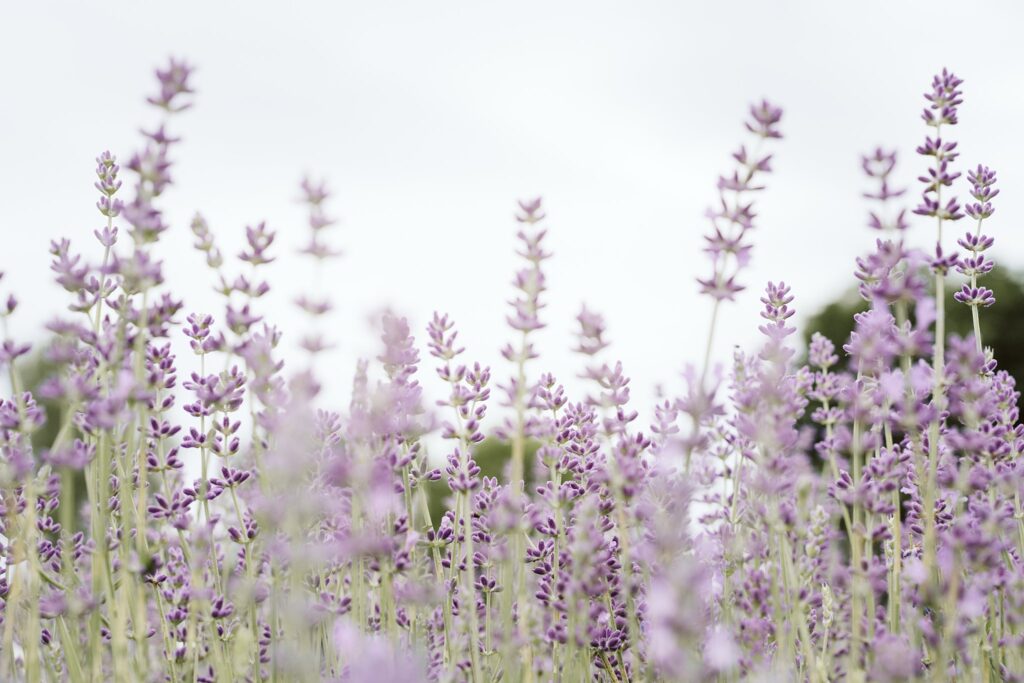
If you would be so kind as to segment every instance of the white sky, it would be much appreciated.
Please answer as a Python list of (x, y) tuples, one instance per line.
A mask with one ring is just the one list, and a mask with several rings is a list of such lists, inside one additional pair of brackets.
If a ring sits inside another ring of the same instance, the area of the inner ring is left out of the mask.
[[(990, 226), (997, 240), (994, 258), (1013, 267), (1023, 265), (1024, 144), (1018, 132), (1024, 105), (1024, 49), (1018, 35), (1024, 13), (1019, 3), (885, 2), (359, 2), (355, 3), (207, 2), (25, 2), (5, 5), (0, 18), (0, 266), (6, 273), (0, 292), (16, 291), (24, 304), (14, 323), (15, 333), (31, 340), (67, 300), (48, 274), (47, 241), (64, 235), (96, 254), (90, 231), (101, 225), (92, 188), (94, 157), (108, 147), (124, 160), (138, 143), (137, 127), (157, 121), (142, 99), (153, 91), (152, 69), (173, 53), (198, 65), (196, 107), (172, 123), (185, 142), (176, 148), (175, 186), (164, 203), (173, 228), (160, 247), (169, 281), (191, 309), (221, 314), (187, 226), (194, 210), (203, 212), (227, 253), (237, 253), (245, 225), (265, 219), (281, 233), (265, 312), (288, 332), (300, 328), (289, 302), (310, 280), (305, 261), (293, 253), (307, 235), (295, 185), (305, 172), (326, 177), (337, 195), (330, 208), (343, 221), (331, 237), (347, 254), (324, 280), (338, 305), (331, 335), (341, 343), (323, 377), (333, 398), (346, 395), (355, 357), (376, 354), (376, 334), (365, 324), (368, 314), (386, 304), (410, 318), (420, 342), (432, 310), (449, 311), (458, 323), (468, 360), (479, 359), (505, 374), (498, 350), (510, 335), (504, 323), (514, 267), (514, 200), (543, 194), (550, 219), (547, 328), (538, 338), (546, 356), (536, 366), (570, 381), (581, 365), (568, 351), (580, 301), (605, 314), (613, 344), (608, 357), (622, 359), (641, 405), (648, 405), (656, 383), (675, 385), (684, 362), (699, 360), (710, 306), (697, 296), (693, 278), (708, 271), (700, 249), (704, 207), (715, 198), (714, 183), (741, 139), (747, 103), (766, 95), (787, 109), (769, 191), (761, 197), (753, 265), (743, 279), (751, 288), (723, 316), (716, 356), (727, 361), (733, 343), (749, 344), (756, 334), (759, 289), (768, 278), (792, 284), (799, 312), (812, 311), (852, 283), (853, 257), (869, 248), (858, 156), (880, 143), (900, 149), (903, 186), (927, 166), (912, 150), (926, 132), (918, 113), (931, 75), (946, 64), (966, 80), (960, 127), (961, 170), (980, 161), (997, 168), (1003, 190)], [(915, 236), (923, 243), (932, 233), (919, 220)], [(422, 375), (429, 388), (439, 384), (431, 371)]]

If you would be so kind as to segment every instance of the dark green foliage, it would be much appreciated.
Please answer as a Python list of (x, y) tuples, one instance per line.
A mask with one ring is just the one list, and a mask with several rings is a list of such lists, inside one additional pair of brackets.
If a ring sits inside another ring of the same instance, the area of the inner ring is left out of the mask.
[[(506, 482), (508, 478), (506, 470), (511, 459), (511, 443), (494, 438), (487, 438), (473, 449), (473, 457), (481, 471), (481, 477), (494, 477)], [(450, 508), (451, 492), (447, 483), (447, 476), (443, 475), (440, 480), (427, 483), (426, 488), (431, 519), (436, 528), (444, 512)], [(535, 454), (540, 444), (534, 441), (527, 441), (525, 445), (526, 466), (524, 475), (526, 490), (530, 490), (534, 480), (534, 469), (531, 465), (535, 460)]]
[[(1019, 341), (1024, 338), (1024, 274), (1011, 272), (998, 266), (979, 283), (993, 290), (997, 301), (995, 305), (980, 311), (981, 332), (984, 345), (992, 347), (999, 368), (1008, 371), (1018, 382), (1018, 389), (1024, 374), (1024, 346)], [(845, 368), (847, 356), (842, 349), (853, 329), (855, 313), (866, 310), (868, 305), (853, 289), (826, 306), (808, 319), (804, 328), (804, 338), (807, 343), (814, 332), (820, 332), (835, 344), (841, 367)], [(954, 301), (953, 296), (964, 281), (958, 276), (951, 276), (947, 284), (946, 311), (946, 325), (948, 333), (963, 336), (972, 335), (972, 315), (969, 307)]]
[[(32, 434), (32, 447), (37, 456), (53, 445), (67, 417), (65, 413), (67, 405), (57, 400), (46, 399), (40, 396), (40, 386), (49, 378), (59, 374), (60, 366), (48, 360), (42, 354), (32, 354), (19, 359), (17, 367), (21, 385), (31, 392), (45, 412), (46, 418), (45, 424)], [(82, 472), (63, 468), (59, 473), (65, 481), (59, 511), (59, 519), (62, 525), (70, 530), (79, 530), (83, 528), (80, 513), (75, 508), (77, 501), (85, 501), (87, 497), (85, 478)], [(80, 436), (77, 429), (73, 427), (68, 437), (69, 442)], [(73, 482), (72, 487), (67, 485), (68, 480)]]

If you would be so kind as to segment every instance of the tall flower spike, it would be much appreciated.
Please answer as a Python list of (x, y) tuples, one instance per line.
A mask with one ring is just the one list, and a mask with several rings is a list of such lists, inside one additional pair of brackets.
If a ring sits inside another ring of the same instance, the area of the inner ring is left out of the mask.
[(782, 138), (778, 125), (782, 117), (782, 110), (766, 101), (751, 107), (751, 118), (744, 126), (756, 136), (757, 143), (751, 152), (744, 145), (732, 155), (737, 164), (731, 175), (720, 176), (718, 183), (719, 198), (717, 207), (709, 208), (706, 214), (711, 223), (711, 229), (704, 237), (706, 244), (704, 250), (712, 260), (712, 276), (706, 279), (697, 278), (702, 292), (717, 301), (732, 299), (743, 287), (736, 282), (736, 277), (749, 260), (752, 247), (745, 239), (747, 232), (754, 227), (753, 203), (747, 197), (748, 193), (765, 189), (756, 183), (759, 175), (771, 172), (771, 154), (762, 155), (760, 151), (764, 140)]
[(531, 393), (527, 386), (526, 363), (538, 356), (529, 334), (544, 327), (538, 314), (544, 306), (540, 297), (546, 289), (542, 263), (552, 255), (544, 250), (543, 241), (547, 231), (538, 225), (546, 218), (540, 197), (527, 201), (519, 201), (519, 211), (514, 218), (523, 226), (517, 234), (521, 246), (517, 252), (527, 263), (516, 272), (513, 284), (519, 293), (510, 303), (513, 312), (505, 317), (510, 327), (521, 333), (516, 344), (509, 343), (502, 350), (502, 356), (516, 365), (515, 374), (505, 389), (515, 413), (515, 423), (509, 426), (513, 446), (511, 476), (514, 485), (522, 485), (524, 475), (526, 407), (526, 397)]
[(335, 220), (327, 216), (324, 206), (325, 202), (331, 196), (324, 181), (316, 182), (307, 177), (303, 179), (300, 186), (302, 193), (301, 201), (306, 205), (308, 213), (309, 240), (306, 246), (300, 249), (300, 253), (313, 259), (311, 291), (299, 296), (295, 301), (296, 305), (308, 315), (310, 320), (310, 328), (300, 341), (300, 345), (310, 356), (310, 373), (313, 369), (314, 361), (317, 354), (331, 347), (331, 343), (325, 339), (320, 329), (320, 319), (332, 310), (333, 305), (322, 283), (325, 261), (338, 256), (340, 252), (332, 249), (324, 237), (325, 230), (335, 224)]
[(890, 184), (890, 176), (896, 166), (897, 156), (896, 151), (888, 151), (878, 147), (871, 155), (862, 157), (862, 167), (866, 175), (878, 183), (878, 190), (864, 193), (864, 197), (878, 202), (880, 207), (878, 211), (870, 211), (868, 226), (874, 229), (885, 232), (894, 231), (904, 231), (908, 226), (905, 217), (905, 210), (901, 209), (895, 216), (889, 217), (886, 210), (889, 200), (900, 197), (905, 193), (904, 189), (893, 189)]
[(711, 275), (707, 278), (697, 278), (701, 293), (714, 300), (700, 374), (694, 373), (695, 381), (689, 384), (688, 404), (701, 410), (692, 412), (693, 420), (689, 437), (684, 440), (685, 462), (689, 471), (693, 448), (700, 442), (701, 416), (706, 417), (713, 413), (712, 398), (716, 389), (707, 387), (718, 312), (722, 301), (733, 300), (745, 287), (737, 282), (738, 275), (750, 261), (752, 245), (747, 239), (747, 233), (753, 228), (756, 216), (750, 194), (765, 188), (757, 183), (760, 175), (771, 172), (772, 154), (762, 154), (762, 146), (768, 140), (782, 138), (779, 126), (783, 114), (782, 109), (765, 100), (750, 107), (751, 119), (745, 122), (745, 128), (756, 136), (753, 151), (748, 151), (745, 145), (732, 155), (737, 164), (731, 175), (720, 176), (717, 185), (719, 203), (705, 212), (711, 224), (709, 230), (704, 236), (705, 244), (704, 250), (711, 262)]
[(913, 211), (918, 215), (934, 217), (940, 221), (947, 220), (957, 220), (962, 217), (961, 208), (954, 197), (948, 198), (943, 204), (941, 188), (950, 186), (961, 174), (949, 171), (949, 166), (958, 156), (957, 143), (943, 141), (940, 134), (943, 125), (957, 125), (958, 106), (962, 103), (960, 87), (963, 81), (944, 68), (942, 74), (934, 76), (931, 92), (924, 95), (929, 104), (923, 111), (922, 117), (928, 126), (935, 128), (935, 138), (927, 137), (924, 143), (916, 149), (918, 154), (934, 158), (934, 166), (918, 179), (924, 184), (921, 204)]
[[(172, 182), (170, 172), (172, 164), (169, 155), (170, 147), (181, 140), (165, 133), (165, 125), (161, 124), (157, 132), (143, 133), (146, 138), (145, 146), (130, 157), (127, 167), (138, 175), (134, 188), (134, 196), (122, 209), (125, 220), (131, 225), (130, 233), (137, 245), (144, 246), (155, 242), (168, 227), (164, 222), (161, 210), (156, 207), (154, 202)], [(166, 68), (156, 70), (156, 76), (160, 86), (160, 94), (149, 98), (149, 102), (165, 111), (169, 115), (179, 113), (190, 107), (192, 102), (183, 102), (182, 97), (190, 95), (194, 92), (189, 82), (193, 69), (187, 63), (172, 58)]]
[[(957, 108), (962, 103), (960, 87), (963, 81), (944, 68), (942, 74), (934, 76), (931, 92), (924, 95), (929, 104), (923, 111), (922, 117), (927, 125), (935, 129), (935, 140), (927, 136), (924, 144), (916, 150), (920, 155), (933, 157), (933, 166), (919, 180), (923, 183), (922, 202), (915, 210), (916, 214), (935, 218), (937, 229), (935, 255), (932, 265), (936, 313), (932, 365), (931, 419), (928, 425), (927, 451), (928, 459), (925, 475), (920, 483), (924, 520), (923, 561), (926, 566), (937, 567), (938, 523), (940, 492), (938, 472), (944, 418), (942, 414), (946, 407), (945, 385), (945, 305), (946, 297), (945, 278), (947, 270), (958, 262), (956, 253), (944, 257), (942, 247), (944, 222), (959, 220), (963, 215), (955, 197), (943, 200), (943, 188), (949, 187), (960, 174), (951, 172), (948, 165), (957, 158), (956, 143), (943, 141), (941, 134), (943, 125), (957, 125)], [(971, 301), (979, 304), (987, 299), (984, 292), (968, 292)], [(942, 623), (943, 637), (952, 636), (950, 623)]]
[(955, 300), (971, 307), (974, 336), (979, 353), (983, 348), (978, 307), (989, 307), (996, 301), (993, 292), (987, 288), (978, 285), (978, 278), (990, 272), (994, 264), (984, 253), (994, 244), (994, 239), (981, 232), (983, 222), (994, 214), (994, 209), (991, 202), (1001, 191), (994, 187), (997, 179), (995, 171), (986, 166), (978, 165), (976, 169), (968, 172), (968, 179), (972, 184), (971, 194), (975, 202), (968, 205), (965, 213), (977, 222), (973, 233), (968, 230), (962, 238), (958, 241), (958, 245), (970, 252), (971, 256), (959, 260), (957, 268), (959, 272), (969, 278), (969, 282), (964, 284), (959, 292), (954, 294)]

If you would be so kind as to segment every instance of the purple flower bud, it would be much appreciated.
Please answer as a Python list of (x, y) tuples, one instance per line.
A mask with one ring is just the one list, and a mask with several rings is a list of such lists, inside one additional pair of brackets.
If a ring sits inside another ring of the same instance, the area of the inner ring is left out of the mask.
[(194, 70), (191, 66), (184, 62), (170, 58), (167, 68), (155, 70), (160, 87), (160, 91), (158, 95), (147, 98), (148, 102), (169, 112), (180, 112), (192, 106), (190, 102), (180, 103), (182, 96), (193, 94), (194, 90), (190, 85), (189, 80)]
[(954, 299), (959, 302), (973, 307), (980, 306), (987, 307), (993, 305), (996, 301), (992, 291), (984, 287), (975, 287), (965, 284), (960, 290), (954, 294)]
[(782, 109), (772, 104), (766, 100), (762, 100), (759, 104), (751, 105), (750, 110), (751, 120), (745, 123), (748, 130), (763, 138), (781, 138), (782, 135), (777, 126), (781, 120), (783, 113)]
[(603, 317), (598, 313), (588, 310), (584, 304), (576, 318), (580, 326), (580, 330), (576, 334), (578, 342), (575, 351), (585, 355), (592, 356), (606, 348), (610, 343), (603, 338), (606, 329)]

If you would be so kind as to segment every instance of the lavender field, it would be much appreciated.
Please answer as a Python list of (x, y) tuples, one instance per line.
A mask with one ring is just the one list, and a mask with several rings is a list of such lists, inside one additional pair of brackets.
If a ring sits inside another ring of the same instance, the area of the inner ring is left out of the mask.
[[(907, 120), (856, 134), (880, 141), (841, 161), (855, 173), (838, 186), (857, 213), (836, 206), (814, 238), (772, 227), (802, 220), (796, 203), (772, 204), (775, 184), (804, 184), (810, 214), (833, 181), (784, 162), (793, 131), (789, 104), (753, 93), (729, 120), (735, 144), (714, 152), (721, 162), (679, 193), (698, 197), (707, 210), (689, 217), (685, 256), (668, 254), (656, 231), (622, 226), (617, 262), (564, 226), (557, 196), (509, 195), (480, 239), (436, 229), (425, 238), (410, 224), (367, 243), (346, 213), (346, 192), (295, 152), (292, 186), (279, 188), (302, 224), (256, 218), (265, 199), (256, 189), (229, 221), (188, 204), (188, 180), (222, 172), (188, 167), (190, 125), (204, 117), (206, 64), (155, 54), (149, 81), (118, 77), (112, 90), (139, 93), (142, 128), (110, 107), (125, 136), (65, 163), (90, 196), (79, 205), (54, 195), (52, 215), (75, 215), (73, 226), (49, 219), (51, 207), (30, 202), (33, 223), (0, 230), (0, 681), (221, 682), (711, 682), (1024, 681), (1024, 427), (1019, 418), (1018, 326), (1021, 180), (960, 139), (961, 118), (985, 129), (1002, 120), (985, 108), (993, 77), (962, 72), (936, 47), (930, 73), (891, 60), (888, 67), (917, 83)], [(666, 262), (687, 293), (647, 286)], [(840, 322), (816, 311), (848, 287)], [(420, 305), (441, 281), (451, 298)], [(35, 235), (49, 243), (48, 253), (26, 253)], [(229, 152), (259, 155), (259, 139)], [(615, 196), (593, 196), (618, 217)]]

